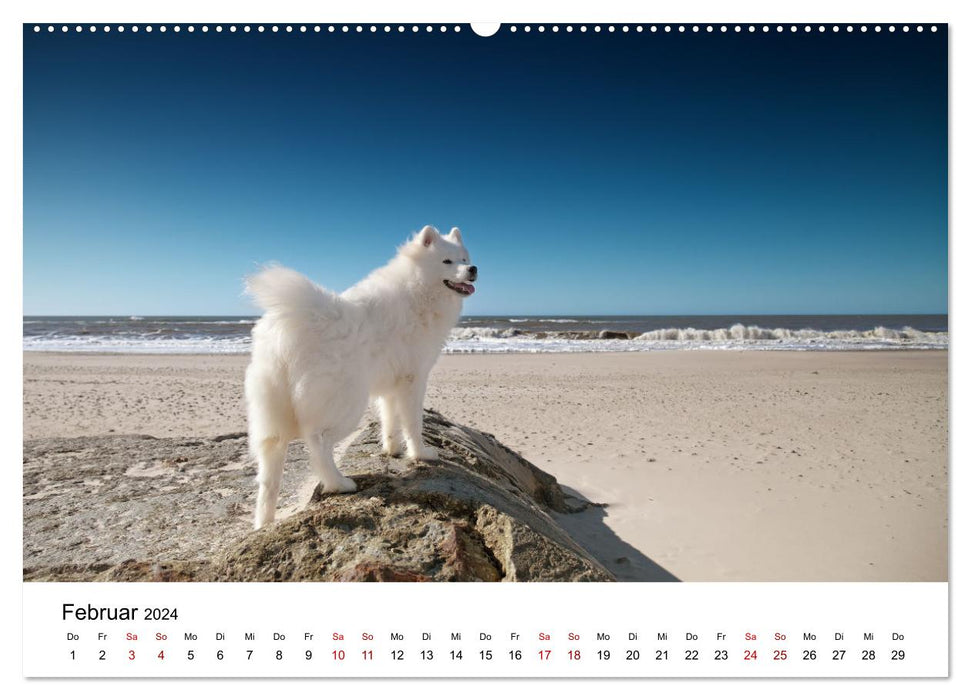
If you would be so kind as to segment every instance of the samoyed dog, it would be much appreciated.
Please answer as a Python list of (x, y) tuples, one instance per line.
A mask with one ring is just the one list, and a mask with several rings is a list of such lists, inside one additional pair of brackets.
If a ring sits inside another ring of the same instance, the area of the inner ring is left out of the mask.
[(397, 455), (404, 451), (411, 460), (435, 460), (438, 452), (422, 440), (422, 409), (428, 376), (448, 335), (460, 317), (463, 299), (474, 293), (477, 273), (457, 227), (445, 237), (428, 225), (399, 248), (395, 258), (340, 295), (329, 291), (289, 268), (271, 266), (247, 279), (247, 291), (265, 312), (252, 331), (252, 357), (245, 379), (250, 451), (258, 462), (258, 493), (254, 525), (258, 529), (274, 520), (288, 443), (299, 438), (306, 443), (312, 467), (325, 492), (353, 492), (356, 483), (340, 473), (334, 461), (333, 446), (355, 429), (370, 399), (380, 415), (384, 454)]

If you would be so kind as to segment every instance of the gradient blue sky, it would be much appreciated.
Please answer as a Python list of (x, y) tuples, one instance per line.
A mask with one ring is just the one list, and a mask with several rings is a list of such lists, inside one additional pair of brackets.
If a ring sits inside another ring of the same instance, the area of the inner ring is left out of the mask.
[(123, 33), (36, 33), (24, 28), (24, 314), (253, 314), (240, 279), (260, 263), (275, 260), (299, 269), (330, 288), (344, 289), (391, 256), (397, 244), (424, 224), (461, 227), (481, 276), (477, 294), (465, 303), (466, 314), (942, 313), (947, 311), (947, 33), (567, 34), (447, 34)]

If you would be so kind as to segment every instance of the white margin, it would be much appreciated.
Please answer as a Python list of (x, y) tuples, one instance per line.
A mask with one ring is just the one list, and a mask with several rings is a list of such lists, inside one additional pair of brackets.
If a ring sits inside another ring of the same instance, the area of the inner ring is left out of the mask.
[(7, 692), (36, 698), (73, 696), (77, 692), (105, 697), (168, 698), (173, 693), (232, 693), (235, 699), (281, 693), (350, 693), (364, 697), (372, 695), (460, 695), (464, 698), (491, 697), (509, 692), (584, 697), (605, 692), (621, 697), (644, 697), (647, 693), (710, 698), (729, 693), (755, 697), (817, 698), (821, 695), (854, 696), (878, 693), (881, 698), (968, 697), (971, 649), (967, 643), (966, 591), (968, 530), (961, 506), (968, 496), (963, 473), (969, 453), (967, 433), (953, 428), (966, 416), (963, 365), (965, 332), (963, 322), (968, 283), (961, 280), (959, 264), (966, 259), (965, 232), (958, 233), (959, 211), (969, 194), (960, 173), (970, 154), (961, 124), (968, 123), (969, 36), (966, 3), (925, 0), (919, 3), (892, 0), (871, 3), (827, 0), (799, 3), (735, 0), (731, 3), (706, 0), (689, 3), (631, 2), (608, 0), (587, 3), (514, 0), (468, 3), (420, 0), (344, 4), (287, 0), (225, 3), (179, 0), (153, 4), (100, 0), (8, 3), (2, 11), (3, 76), (6, 99), (3, 155), (6, 161), (3, 188), (6, 239), (0, 255), (4, 284), (1, 302), (6, 333), (0, 346), (4, 363), (2, 417), (8, 429), (3, 441), (8, 512), (17, 514), (3, 542), (4, 589), (8, 620), (15, 619), (10, 607), (18, 607), (22, 583), (21, 498), (22, 414), (22, 22), (136, 22), (289, 21), (449, 23), (488, 22), (666, 22), (801, 23), (946, 22), (950, 24), (950, 268), (951, 504), (950, 513), (952, 680), (943, 681), (507, 681), (496, 683), (449, 681), (326, 681), (214, 681), (144, 682), (135, 681), (25, 682), (20, 673), (20, 628), (6, 625), (2, 658)]

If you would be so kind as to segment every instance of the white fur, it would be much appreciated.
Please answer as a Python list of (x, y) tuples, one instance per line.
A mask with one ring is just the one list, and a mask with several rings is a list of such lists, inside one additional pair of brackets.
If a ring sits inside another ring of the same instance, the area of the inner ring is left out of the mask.
[(402, 246), (392, 260), (340, 295), (324, 289), (293, 270), (274, 265), (247, 279), (247, 290), (265, 313), (253, 329), (252, 357), (245, 379), (250, 449), (259, 464), (255, 525), (257, 529), (274, 520), (287, 447), (291, 440), (299, 438), (306, 442), (313, 469), (326, 492), (354, 492), (356, 483), (341, 474), (334, 461), (333, 446), (354, 429), (371, 398), (382, 422), (383, 452), (398, 455), (403, 447), (410, 459), (434, 460), (437, 452), (422, 442), (422, 407), (428, 375), (449, 332), (461, 316), (462, 296), (443, 282), (466, 283), (477, 277), (457, 228), (444, 237), (428, 225)]

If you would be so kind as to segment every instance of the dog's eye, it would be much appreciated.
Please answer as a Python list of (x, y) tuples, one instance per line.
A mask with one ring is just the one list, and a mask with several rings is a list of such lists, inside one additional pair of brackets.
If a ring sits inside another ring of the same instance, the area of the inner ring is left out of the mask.
[(444, 264), (448, 264), (448, 265), (452, 264), (452, 260), (448, 259), (446, 259), (442, 261)]

